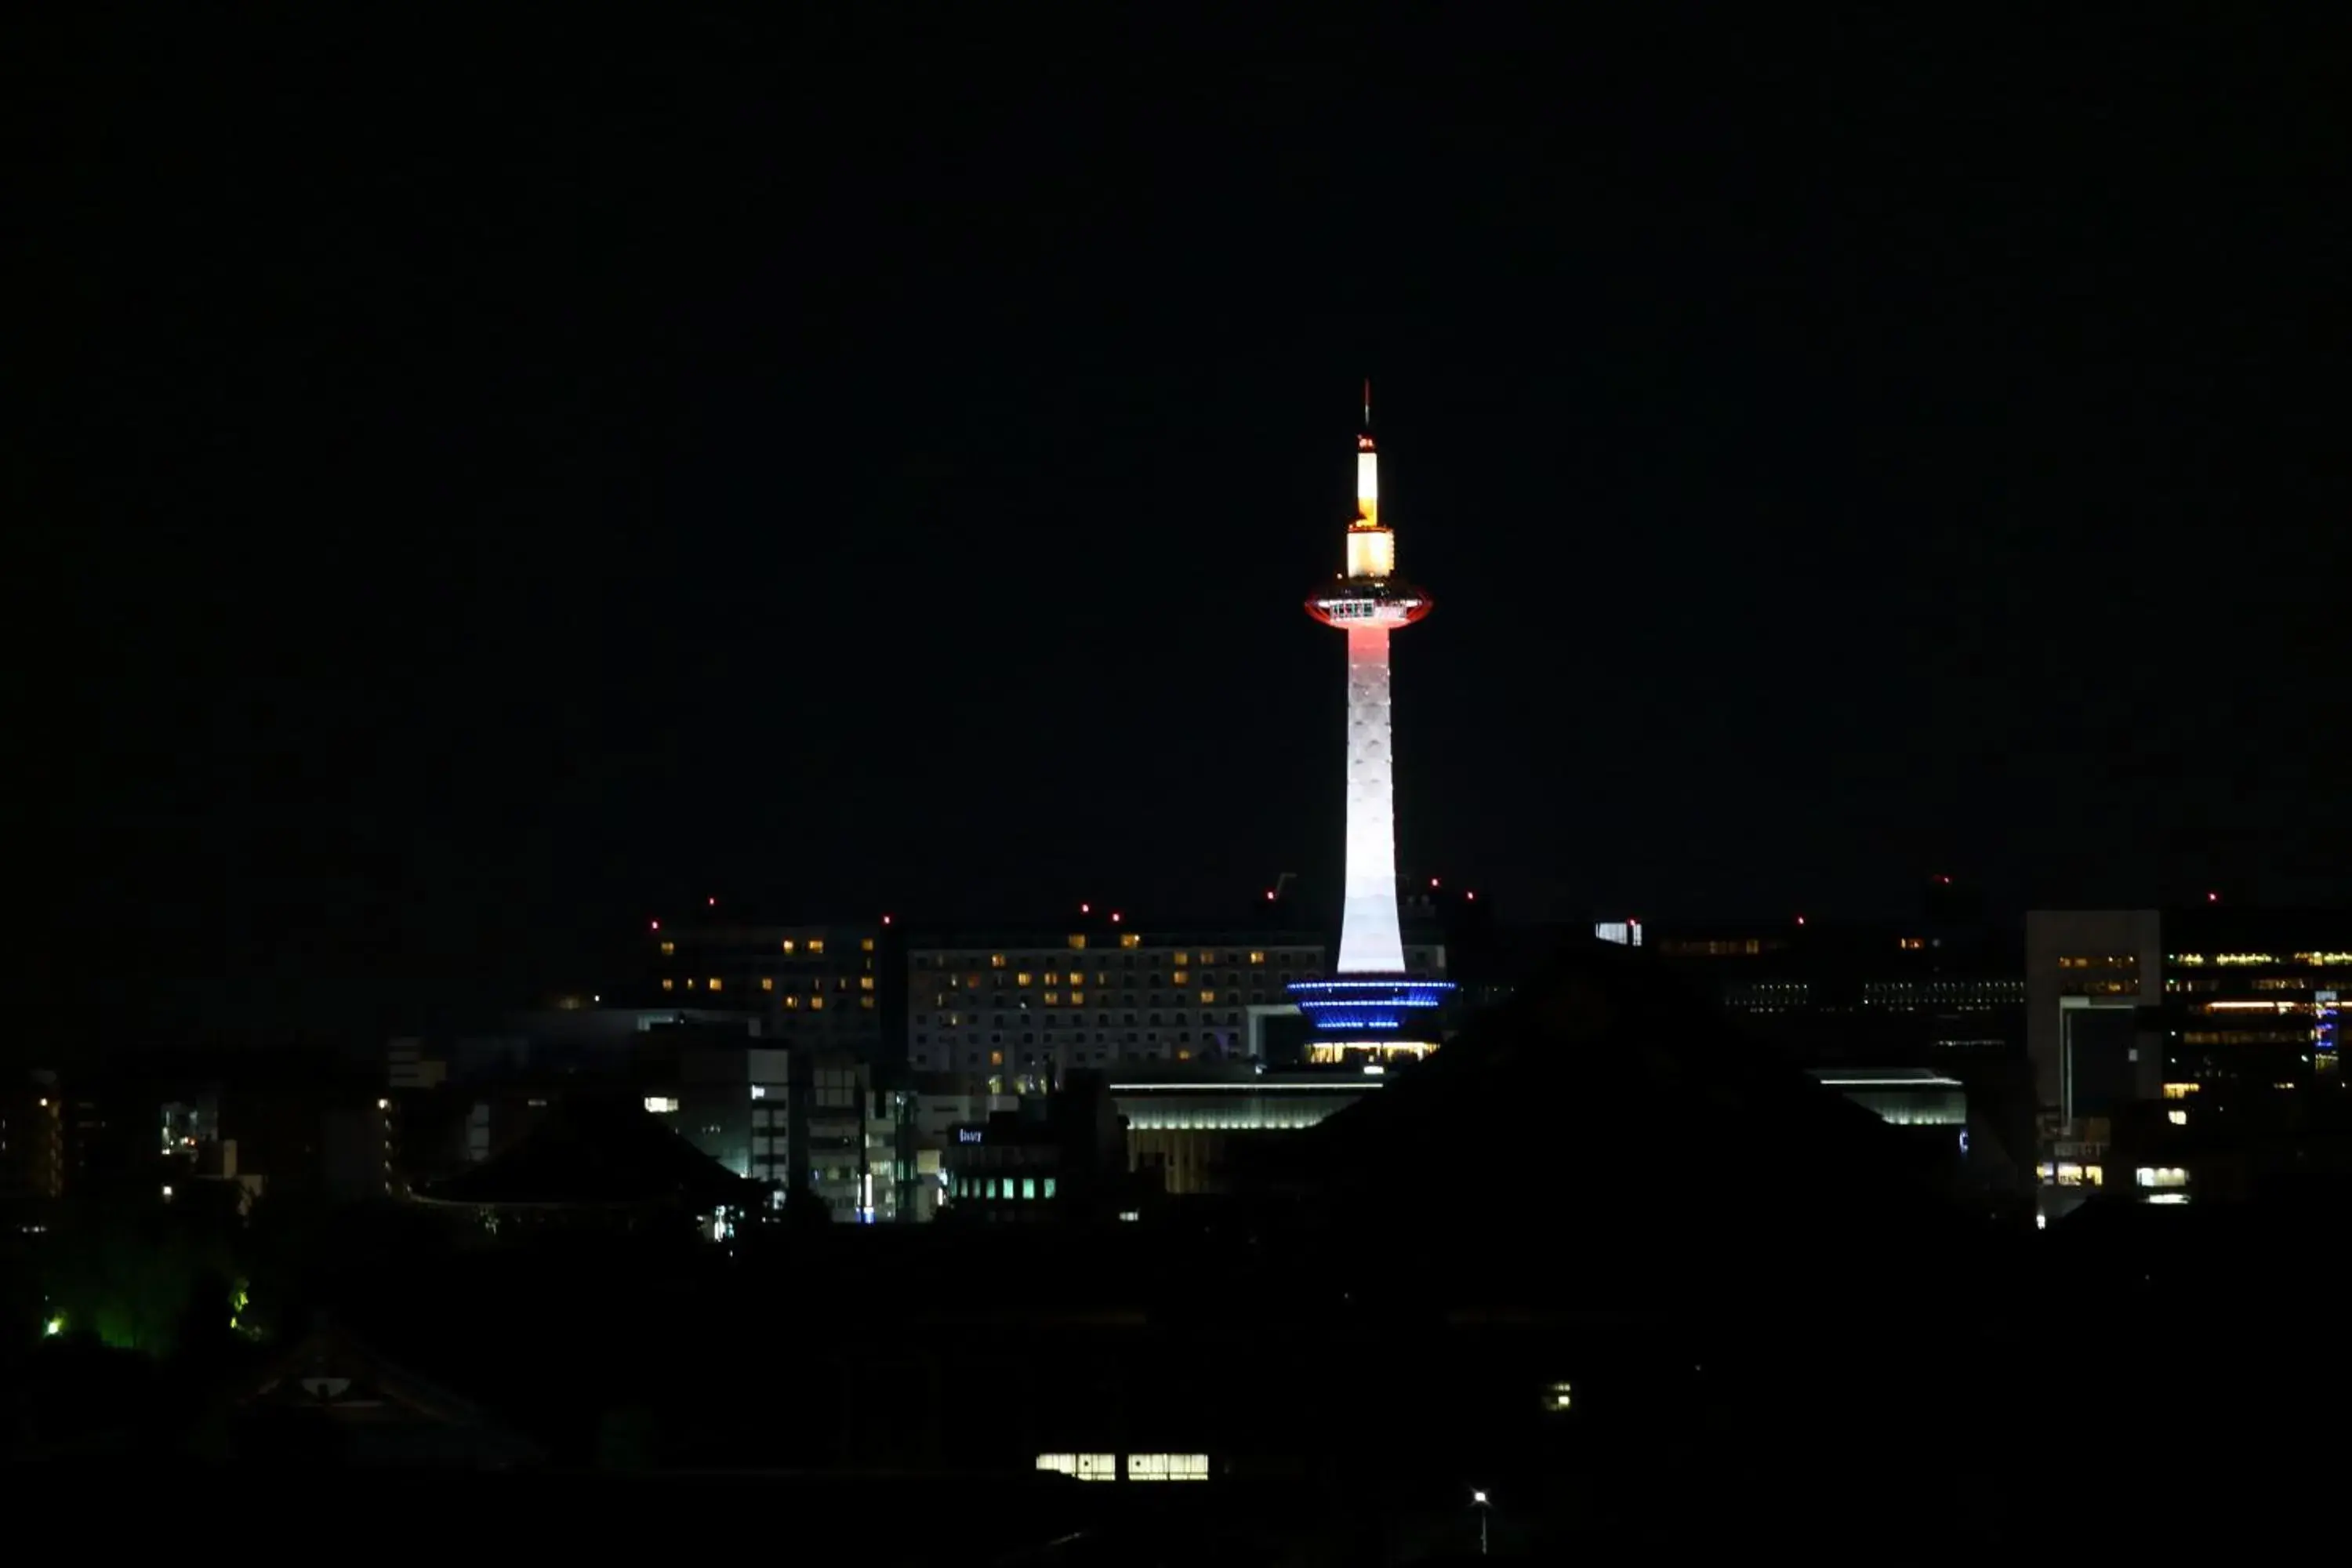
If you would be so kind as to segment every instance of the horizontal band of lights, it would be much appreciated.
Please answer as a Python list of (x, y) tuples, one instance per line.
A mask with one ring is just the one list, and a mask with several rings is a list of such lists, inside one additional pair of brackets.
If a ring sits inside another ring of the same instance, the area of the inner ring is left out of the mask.
[[(1135, 1095), (1193, 1096), (1221, 1098), (1236, 1095), (1252, 1097), (1269, 1094), (1328, 1094), (1335, 1091), (1335, 1084), (1328, 1080), (1296, 1083), (1275, 1083), (1238, 1080), (1230, 1083), (1206, 1082), (1140, 1084), (1111, 1084), (1109, 1090), (1114, 1096)], [(1345, 1080), (1344, 1091), (1352, 1092), (1355, 1088), (1353, 1080)]]
[(1323, 991), (1360, 991), (1377, 990), (1424, 992), (1442, 996), (1457, 989), (1451, 982), (1389, 979), (1327, 979), (1292, 983), (1287, 988), (1296, 998)]

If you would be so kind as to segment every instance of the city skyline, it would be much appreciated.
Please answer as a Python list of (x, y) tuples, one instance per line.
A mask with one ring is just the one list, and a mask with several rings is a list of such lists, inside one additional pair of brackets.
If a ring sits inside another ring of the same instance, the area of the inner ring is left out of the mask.
[[(2294, 201), (2260, 199), (2312, 172), (2316, 148), (2230, 119), (2189, 135), (2137, 79), (1949, 43), (1916, 94), (1851, 103), (1830, 137), (1759, 52), (1623, 75), (1465, 77), (1381, 32), (1268, 71), (1234, 60), (1187, 129), (1087, 79), (1034, 98), (990, 89), (1023, 68), (989, 47), (842, 71), (778, 101), (751, 68), (703, 63), (646, 96), (461, 94), (438, 110), (267, 72), (214, 42), (60, 95), (66, 123), (103, 96), (116, 129), (46, 171), (27, 206), (43, 468), (24, 579), (58, 631), (26, 695), (27, 833), (66, 868), (35, 887), (34, 993), (58, 1023), (133, 1005), (150, 1016), (557, 972), (606, 932), (711, 893), (814, 913), (1111, 897), (1144, 909), (1218, 908), (1286, 870), (1337, 884), (1313, 714), (1328, 710), (1326, 633), (1264, 608), (1328, 568), (1315, 524), (1349, 499), (1329, 461), (1370, 373), (1417, 572), (1467, 605), (1394, 674), (1416, 740), (1397, 768), (1414, 863), (1533, 918), (1784, 906), (1866, 913), (1945, 872), (2002, 906), (2344, 900), (2329, 778), (2293, 736), (2325, 710), (2346, 535), (2322, 410), (2288, 389), (2326, 384), (2334, 253)], [(846, 133), (876, 148), (855, 166), (819, 154)], [(1998, 64), (2006, 98), (1959, 88)], [(952, 123), (945, 143), (890, 128)]]

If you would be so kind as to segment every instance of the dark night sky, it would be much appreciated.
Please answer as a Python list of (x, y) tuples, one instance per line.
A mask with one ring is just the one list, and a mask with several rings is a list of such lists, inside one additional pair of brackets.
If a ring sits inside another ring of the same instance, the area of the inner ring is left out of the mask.
[(1143, 910), (1209, 909), (1338, 858), (1341, 648), (1297, 604), (1336, 563), (1360, 374), (1377, 380), (1388, 512), (1440, 612), (1399, 644), (1404, 854), (1531, 916), (1896, 908), (1929, 872), (1963, 873), (2002, 903), (2147, 900), (2219, 884), (2242, 901), (2342, 900), (2346, 589), (2344, 124), (2319, 78), (2329, 47), (2220, 8), (2068, 30), (1659, 23), (1643, 36), (1339, 30), (1184, 38), (1129, 25), (1016, 37), (994, 7), (944, 30), (908, 11), (845, 31), (369, 36), (349, 20), (26, 40), (37, 160), (16, 228), (35, 281), (12, 291), (42, 405), (17, 426), (24, 692), (36, 991), (67, 1012), (173, 1032), (473, 984), (579, 978), (595, 942), (710, 891), (783, 915), (1045, 908), (1090, 893)]

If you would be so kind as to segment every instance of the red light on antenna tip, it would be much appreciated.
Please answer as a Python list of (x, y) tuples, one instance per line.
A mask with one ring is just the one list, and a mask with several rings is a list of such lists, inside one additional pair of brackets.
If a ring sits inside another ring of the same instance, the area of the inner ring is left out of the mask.
[(2207, 896), (2209, 903), (2217, 903), (2219, 900), (2219, 896), (2218, 891), (2209, 891)]
[(1806, 918), (1801, 914), (1795, 917), (1795, 923), (1800, 926), (1806, 925)]
[(1275, 889), (1270, 889), (1265, 891), (1265, 896), (1267, 900), (1271, 901), (1276, 900), (1276, 896)]
[(661, 922), (656, 919), (649, 921), (649, 928), (651, 931), (657, 931), (661, 929)]
[(1439, 878), (1433, 877), (1430, 881), (1430, 885), (1433, 889), (1436, 889), (1441, 886)]
[(1120, 921), (1122, 918), (1120, 913), (1117, 911), (1113, 911), (1109, 917), (1112, 922), (1116, 923)]
[(1465, 897), (1466, 900), (1475, 900), (1475, 890), (1469, 890), (1465, 892)]
[(1091, 907), (1090, 903), (1082, 902), (1081, 907), (1081, 914), (1091, 913)]
[(717, 901), (716, 897), (710, 897), (706, 899), (706, 907), (710, 908), (715, 908)]
[(893, 917), (889, 914), (886, 913), (881, 918), (881, 924), (887, 927), (893, 923)]

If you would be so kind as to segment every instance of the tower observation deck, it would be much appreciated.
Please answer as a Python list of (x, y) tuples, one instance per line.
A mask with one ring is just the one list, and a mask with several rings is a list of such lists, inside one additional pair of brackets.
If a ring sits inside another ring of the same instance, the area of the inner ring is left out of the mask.
[(1348, 666), (1345, 889), (1339, 957), (1332, 978), (1293, 984), (1289, 990), (1314, 1029), (1313, 1055), (1328, 1061), (1358, 1052), (1372, 1056), (1423, 1053), (1433, 1047), (1426, 1023), (1453, 990), (1451, 984), (1406, 976), (1397, 890), (1390, 643), (1394, 631), (1422, 620), (1433, 606), (1428, 595), (1396, 573), (1395, 537), (1380, 514), (1377, 447), (1370, 426), (1370, 384), (1365, 384), (1363, 428), (1357, 444), (1357, 509), (1345, 535), (1344, 570), (1306, 600), (1308, 614), (1346, 633)]

